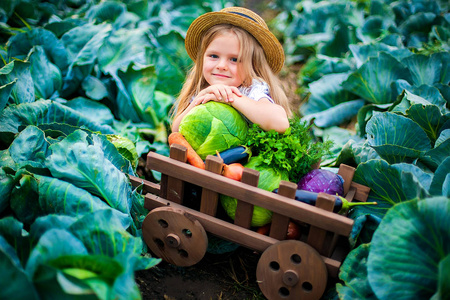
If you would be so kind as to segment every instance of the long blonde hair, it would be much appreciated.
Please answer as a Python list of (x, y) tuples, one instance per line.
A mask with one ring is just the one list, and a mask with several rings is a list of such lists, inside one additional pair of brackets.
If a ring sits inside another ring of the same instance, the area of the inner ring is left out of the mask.
[(270, 91), (270, 95), (274, 101), (285, 109), (289, 117), (292, 114), (289, 101), (284, 91), (279, 78), (275, 75), (267, 62), (263, 49), (255, 38), (242, 28), (229, 24), (220, 24), (212, 27), (203, 35), (201, 46), (197, 55), (196, 62), (189, 72), (175, 104), (172, 113), (175, 118), (183, 112), (189, 105), (192, 98), (202, 90), (208, 86), (208, 84), (202, 74), (204, 53), (211, 42), (218, 36), (227, 31), (232, 32), (237, 36), (240, 44), (240, 51), (238, 61), (242, 63), (240, 71), (243, 73), (243, 86), (250, 86), (253, 78), (260, 78), (268, 84)]

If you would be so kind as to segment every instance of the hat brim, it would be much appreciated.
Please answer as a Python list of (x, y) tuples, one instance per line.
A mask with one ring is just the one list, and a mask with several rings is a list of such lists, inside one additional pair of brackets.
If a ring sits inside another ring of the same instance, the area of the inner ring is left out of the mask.
[(185, 40), (185, 44), (186, 50), (191, 59), (194, 61), (196, 60), (203, 34), (212, 27), (219, 24), (230, 24), (242, 28), (247, 31), (259, 42), (263, 49), (268, 63), (274, 73), (278, 73), (283, 66), (285, 57), (283, 48), (276, 37), (267, 29), (248, 18), (240, 15), (227, 12), (217, 11), (219, 12), (210, 12), (203, 15), (194, 20), (188, 29)]

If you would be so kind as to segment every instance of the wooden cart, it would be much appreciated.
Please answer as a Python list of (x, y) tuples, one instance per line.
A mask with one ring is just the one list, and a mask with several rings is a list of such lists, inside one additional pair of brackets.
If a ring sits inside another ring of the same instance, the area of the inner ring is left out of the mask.
[[(186, 148), (175, 144), (170, 147), (170, 158), (150, 151), (147, 158), (147, 168), (162, 173), (161, 182), (157, 184), (131, 176), (133, 186), (141, 186), (145, 195), (145, 207), (150, 211), (142, 223), (143, 239), (155, 255), (174, 265), (181, 266), (190, 266), (199, 262), (205, 254), (208, 246), (207, 232), (221, 238), (262, 253), (256, 268), (256, 276), (260, 289), (268, 299), (319, 299), (324, 292), (327, 284), (328, 276), (337, 277), (339, 268), (348, 251), (339, 241), (347, 238), (352, 230), (353, 220), (333, 212), (335, 197), (324, 193), (320, 193), (315, 207), (310, 205), (294, 200), (297, 185), (287, 181), (281, 181), (278, 194), (257, 188), (259, 172), (252, 169), (245, 168), (241, 182), (222, 176), (223, 160), (215, 156), (208, 156), (206, 160), (206, 171), (186, 164)], [(341, 165), (338, 172), (344, 179), (344, 193), (347, 200), (366, 201), (370, 188), (353, 182), (354, 168), (346, 165)], [(251, 226), (251, 219), (254, 205), (271, 210), (273, 215), (268, 237), (256, 232)], [(217, 211), (220, 193), (238, 199), (234, 223), (217, 217)], [(188, 183), (202, 188), (200, 205), (198, 211), (183, 205), (184, 189)], [(288, 224), (291, 219), (306, 225), (308, 229), (299, 240), (286, 240)]]

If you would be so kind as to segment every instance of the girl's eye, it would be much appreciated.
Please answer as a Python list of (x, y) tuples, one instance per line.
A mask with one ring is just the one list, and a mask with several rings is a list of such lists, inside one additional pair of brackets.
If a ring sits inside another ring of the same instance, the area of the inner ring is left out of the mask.
[(218, 56), (214, 54), (211, 54), (210, 57), (213, 58), (218, 58)]
[(232, 58), (231, 61), (233, 62), (237, 62), (239, 60), (236, 58)]

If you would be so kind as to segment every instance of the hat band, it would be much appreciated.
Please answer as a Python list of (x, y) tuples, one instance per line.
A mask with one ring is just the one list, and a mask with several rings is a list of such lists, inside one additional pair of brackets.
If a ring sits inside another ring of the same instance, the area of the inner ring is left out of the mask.
[(256, 20), (249, 16), (243, 13), (237, 12), (231, 12), (230, 10), (230, 13), (236, 14), (247, 18), (255, 22), (256, 23), (258, 23)]

